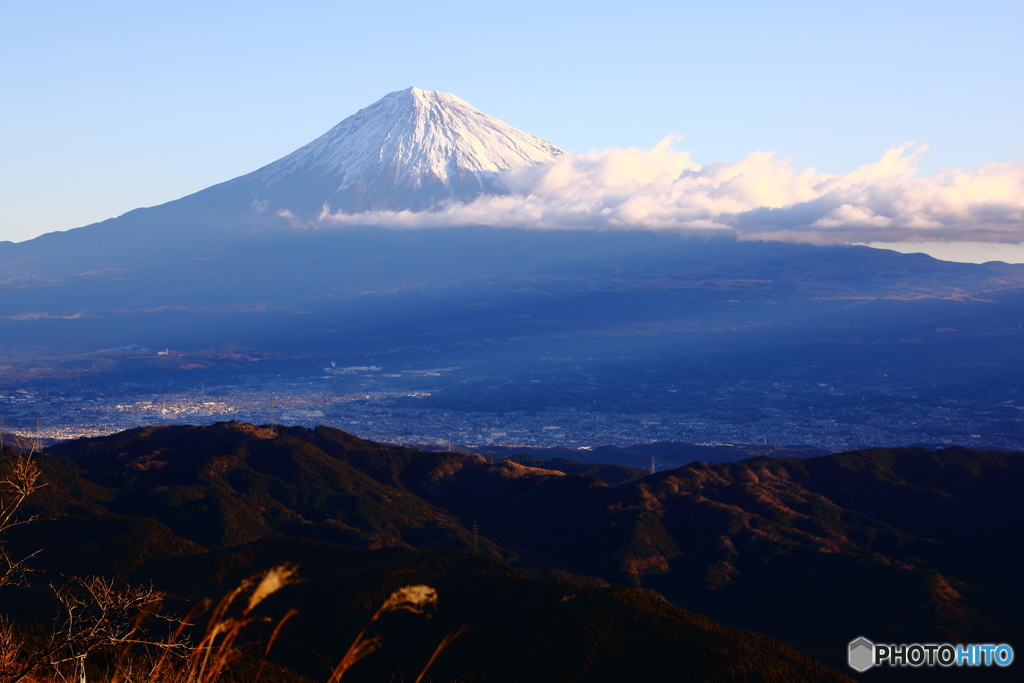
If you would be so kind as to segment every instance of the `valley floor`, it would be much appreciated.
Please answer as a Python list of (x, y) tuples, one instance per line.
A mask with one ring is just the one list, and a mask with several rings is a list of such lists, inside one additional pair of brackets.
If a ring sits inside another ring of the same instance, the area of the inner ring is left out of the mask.
[[(641, 443), (673, 441), (702, 444), (804, 445), (832, 453), (871, 447), (896, 447), (924, 444), (1024, 451), (1024, 411), (1009, 402), (982, 413), (972, 410), (975, 401), (947, 400), (930, 405), (911, 395), (895, 397), (896, 408), (879, 414), (873, 405), (814, 410), (784, 399), (777, 385), (725, 387), (715, 392), (725, 397), (761, 391), (770, 405), (760, 406), (753, 416), (723, 415), (716, 408), (715, 396), (709, 399), (707, 410), (690, 412), (669, 411), (617, 412), (558, 407), (532, 411), (467, 411), (431, 407), (430, 398), (445, 390), (434, 386), (406, 387), (383, 386), (379, 379), (370, 377), (365, 388), (337, 387), (319, 378), (302, 378), (252, 390), (239, 378), (183, 391), (150, 393), (119, 385), (101, 393), (92, 388), (77, 390), (36, 388), (0, 394), (0, 413), (7, 431), (51, 441), (106, 434), (146, 424), (207, 424), (227, 420), (312, 426), (324, 423), (376, 441), (424, 446), (510, 446), (592, 448), (603, 445), (626, 446)], [(834, 399), (837, 387), (798, 387), (801, 393), (817, 392)]]

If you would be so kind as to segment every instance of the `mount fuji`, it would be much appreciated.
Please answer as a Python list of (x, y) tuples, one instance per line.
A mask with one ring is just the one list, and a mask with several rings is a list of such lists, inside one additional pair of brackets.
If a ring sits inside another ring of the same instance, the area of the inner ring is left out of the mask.
[[(468, 201), (482, 194), (505, 194), (509, 191), (500, 183), (499, 172), (510, 168), (547, 163), (566, 153), (556, 146), (483, 113), (455, 95), (412, 87), (390, 94), (343, 120), (328, 132), (290, 154), (255, 171), (146, 211), (149, 225), (171, 221), (170, 229), (176, 234), (193, 224), (207, 224), (217, 232), (236, 226), (244, 231), (285, 226), (280, 217), (312, 219), (326, 208), (332, 212), (357, 213), (374, 209), (424, 211), (448, 200)], [(192, 233), (199, 238), (207, 236), (205, 229)]]
[(488, 116), (454, 95), (412, 87), (389, 95), (347, 118), (319, 138), (274, 163), (220, 186), (225, 190), (243, 190), (251, 194), (254, 202), (268, 202), (296, 214), (320, 209), (322, 204), (350, 213), (374, 209), (421, 211), (448, 199), (469, 200), (483, 193), (506, 194), (497, 173), (508, 168), (546, 163), (565, 153), (558, 147)]
[[(108, 221), (15, 244), (0, 242), (0, 336), (5, 348), (102, 349), (131, 345), (153, 348), (213, 348), (225, 345), (299, 353), (358, 354), (358, 366), (387, 349), (414, 349), (432, 359), (449, 352), (458, 366), (467, 348), (488, 349), (503, 361), (520, 353), (542, 357), (637, 353), (640, 345), (697, 351), (695, 344), (786, 343), (837, 335), (864, 343), (899, 338), (931, 338), (940, 329), (975, 329), (963, 316), (1016, 316), (1016, 303), (980, 303), (1019, 297), (1024, 276), (1020, 269), (945, 263), (922, 255), (904, 255), (861, 247), (833, 247), (693, 238), (662, 230), (550, 230), (474, 227), (398, 230), (359, 224), (358, 213), (377, 209), (423, 211), (486, 194), (508, 193), (501, 181), (503, 169), (549, 163), (566, 153), (556, 146), (484, 114), (454, 95), (411, 88), (388, 94), (294, 152), (255, 171), (163, 205), (138, 209)], [(344, 227), (317, 220), (324, 208), (356, 215)], [(895, 301), (909, 308), (891, 325), (880, 312)]]
[(354, 214), (377, 209), (423, 211), (450, 201), (468, 201), (482, 194), (508, 194), (498, 175), (505, 169), (550, 162), (566, 153), (556, 146), (483, 113), (455, 95), (412, 87), (390, 94), (348, 117), (323, 135), (286, 156), (252, 172), (158, 206), (136, 209), (111, 219), (69, 231), (51, 233), (17, 244), (0, 242), (0, 276), (42, 278), (121, 267), (147, 253), (190, 258), (199, 250), (224, 247), (260, 236), (291, 234), (297, 222), (309, 226), (324, 210)]

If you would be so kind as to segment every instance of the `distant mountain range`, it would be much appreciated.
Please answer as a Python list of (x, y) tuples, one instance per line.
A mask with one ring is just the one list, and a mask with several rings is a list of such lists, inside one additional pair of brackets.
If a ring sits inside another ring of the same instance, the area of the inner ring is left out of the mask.
[[(316, 651), (337, 655), (338, 636), (322, 632), (324, 619), (358, 629), (362, 606), (391, 580), (434, 582), (443, 588), (444, 624), (466, 620), (473, 632), (442, 669), (448, 680), (477, 671), (473, 680), (521, 680), (541, 656), (552, 671), (577, 670), (581, 680), (615, 680), (620, 667), (653, 674), (678, 667), (673, 680), (720, 680), (729, 671), (747, 680), (842, 680), (813, 667), (787, 648), (754, 654), (764, 643), (635, 592), (651, 588), (685, 609), (785, 641), (845, 673), (845, 644), (860, 634), (884, 642), (1017, 642), (1024, 556), (1012, 542), (1023, 531), (1018, 492), (1024, 483), (1024, 455), (952, 449), (875, 450), (803, 459), (756, 458), (729, 464), (694, 463), (611, 487), (592, 475), (563, 473), (592, 466), (559, 460), (538, 468), (473, 454), (431, 453), (367, 442), (335, 429), (278, 428), (223, 422), (210, 427), (149, 427), (51, 446), (39, 460), (48, 486), (34, 494), (34, 508), (48, 519), (14, 530), (10, 547), (20, 552), (44, 549), (33, 561), (47, 572), (95, 573), (157, 584), (185, 597), (224, 590), (252, 570), (286, 560), (299, 562), (311, 585), (293, 590), (277, 610), (297, 605), (303, 612), (274, 655), (279, 663), (316, 677)], [(544, 620), (558, 624), (558, 654), (546, 654)], [(556, 611), (566, 595), (579, 599), (568, 622)], [(738, 648), (729, 661), (714, 658), (718, 647)], [(692, 650), (689, 666), (679, 667), (677, 649)], [(536, 674), (531, 680), (568, 680), (561, 674)], [(608, 621), (589, 614), (591, 609), (610, 610)], [(749, 677), (760, 668), (782, 678)], [(561, 583), (526, 583), (524, 575)], [(510, 627), (535, 618), (538, 628)], [(604, 651), (607, 642), (621, 642), (615, 654)], [(504, 604), (505, 590), (521, 605)], [(661, 643), (653, 651), (639, 643)]]

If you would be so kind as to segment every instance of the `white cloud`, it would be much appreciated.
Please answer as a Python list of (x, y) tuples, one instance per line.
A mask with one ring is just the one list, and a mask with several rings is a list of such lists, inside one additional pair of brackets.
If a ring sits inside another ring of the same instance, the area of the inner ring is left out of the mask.
[(843, 204), (828, 213), (822, 218), (814, 222), (811, 226), (826, 229), (847, 227), (886, 228), (891, 226), (893, 222), (892, 218), (875, 214), (873, 210), (864, 206), (855, 206), (851, 204)]
[(548, 229), (635, 229), (730, 232), (741, 239), (795, 241), (819, 244), (964, 241), (1018, 243), (1024, 241), (1024, 162), (987, 164), (972, 172), (954, 169), (919, 178), (915, 160), (928, 149), (925, 145), (904, 144), (886, 151), (879, 160), (844, 175), (825, 175), (812, 168), (796, 171), (788, 161), (768, 152), (755, 152), (736, 162), (695, 163), (688, 152), (673, 150), (677, 138), (667, 138), (652, 150), (614, 149), (565, 156), (547, 165), (511, 169), (500, 174), (509, 195), (482, 197), (470, 203), (448, 203), (428, 212), (331, 213), (327, 206), (318, 218), (322, 225), (375, 225), (410, 228), (478, 225)]

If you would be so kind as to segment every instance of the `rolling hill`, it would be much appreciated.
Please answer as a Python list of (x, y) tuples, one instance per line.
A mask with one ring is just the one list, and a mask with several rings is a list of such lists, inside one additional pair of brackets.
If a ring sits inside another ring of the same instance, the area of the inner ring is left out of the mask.
[[(685, 610), (786, 642), (843, 671), (845, 643), (861, 634), (882, 642), (1012, 642), (1017, 637), (1024, 555), (1003, 539), (1019, 537), (1023, 519), (1017, 493), (1024, 482), (1024, 455), (953, 449), (881, 449), (798, 459), (760, 457), (722, 464), (697, 462), (611, 487), (595, 476), (527, 466), (494, 456), (424, 451), (375, 444), (331, 428), (276, 428), (223, 422), (209, 427), (151, 427), (55, 445), (38, 458), (49, 485), (35, 497), (34, 508), (51, 519), (13, 532), (9, 546), (20, 551), (45, 548), (35, 561), (46, 571), (102, 573), (136, 581), (153, 581), (184, 596), (227, 589), (247, 572), (287, 560), (300, 563), (310, 584), (274, 605), (279, 611), (292, 601), (311, 611), (277, 661), (314, 677), (302, 641), (336, 654), (319, 624), (336, 612), (352, 630), (378, 597), (414, 576), (452, 595), (458, 619), (474, 620), (485, 633), (531, 633), (500, 652), (474, 645), (457, 658), (477, 680), (507, 680), (501, 676), (536, 664), (515, 653), (561, 642), (550, 633), (576, 634), (565, 666), (581, 667), (571, 680), (615, 680), (598, 644), (610, 638), (623, 646), (619, 656), (637, 662), (662, 638), (707, 643), (739, 633), (701, 620)], [(552, 612), (566, 594), (579, 608), (555, 631), (530, 629), (525, 623), (562, 623)], [(789, 672), (812, 666), (779, 649), (776, 664)], [(736, 668), (769, 666), (748, 648)], [(565, 460), (535, 463), (564, 470), (594, 467)], [(622, 627), (638, 618), (648, 624), (622, 641)], [(318, 603), (311, 595), (323, 590), (339, 597)], [(539, 596), (561, 591), (557, 601), (546, 603)], [(599, 620), (590, 610), (623, 616)], [(653, 658), (650, 667), (671, 666), (666, 659)]]

